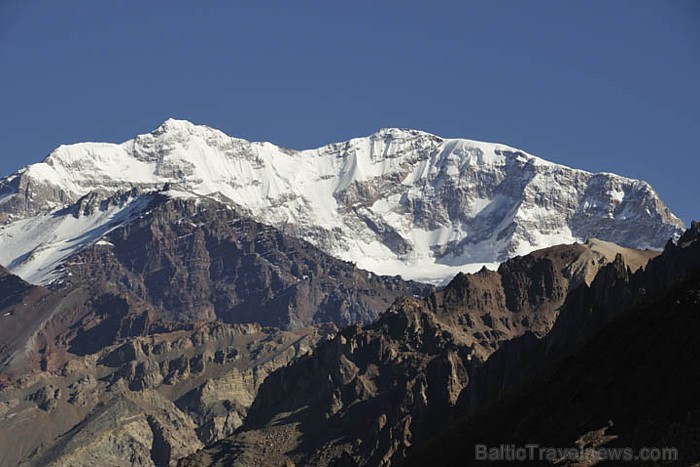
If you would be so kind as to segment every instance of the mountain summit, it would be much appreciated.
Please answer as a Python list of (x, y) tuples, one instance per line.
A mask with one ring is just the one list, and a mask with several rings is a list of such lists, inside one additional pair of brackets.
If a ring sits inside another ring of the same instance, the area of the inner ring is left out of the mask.
[[(293, 236), (305, 239), (333, 256), (356, 263), (358, 267), (381, 274), (401, 274), (404, 278), (426, 281), (445, 281), (460, 271), (469, 271), (550, 245), (580, 241), (595, 237), (627, 247), (661, 249), (670, 237), (678, 236), (683, 227), (648, 183), (606, 173), (595, 174), (558, 165), (504, 145), (460, 139), (446, 139), (417, 130), (388, 128), (365, 137), (298, 152), (265, 142), (252, 142), (228, 136), (220, 131), (171, 118), (151, 132), (120, 144), (86, 143), (60, 146), (41, 163), (33, 164), (0, 181), (0, 263), (29, 281), (40, 276), (22, 269), (24, 262), (53, 245), (81, 237), (99, 241), (99, 235), (82, 235), (81, 227), (98, 234), (138, 211), (134, 206), (118, 209), (109, 204), (88, 214), (85, 222), (70, 222), (71, 228), (64, 228), (60, 218), (69, 214), (64, 208), (91, 193), (106, 197), (133, 189), (160, 190), (167, 184), (172, 197), (213, 197)], [(30, 228), (42, 231), (42, 239), (23, 243), (16, 240)]]

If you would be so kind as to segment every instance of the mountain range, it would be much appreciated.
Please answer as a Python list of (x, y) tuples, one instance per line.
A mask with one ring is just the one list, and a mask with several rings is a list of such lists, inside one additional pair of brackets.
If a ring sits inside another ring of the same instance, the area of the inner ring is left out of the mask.
[[(647, 183), (610, 174), (593, 174), (555, 164), (504, 145), (442, 138), (415, 130), (383, 129), (370, 136), (303, 152), (234, 138), (207, 127), (170, 119), (152, 132), (121, 144), (85, 143), (59, 147), (46, 158), (0, 181), (0, 466), (90, 465), (191, 466), (210, 465), (462, 465), (473, 461), (475, 443), (536, 443), (553, 446), (678, 446), (683, 465), (700, 462), (696, 370), (700, 265), (700, 223), (686, 229)], [(596, 465), (596, 459), (574, 463), (557, 458), (556, 465)]]
[(681, 234), (684, 224), (667, 209), (651, 186), (645, 182), (605, 173), (593, 174), (549, 162), (508, 146), (461, 139), (445, 139), (417, 130), (383, 129), (372, 135), (311, 150), (300, 151), (234, 138), (212, 128), (170, 119), (151, 132), (120, 144), (83, 143), (58, 147), (41, 163), (30, 165), (0, 182), (0, 263), (32, 283), (47, 285), (59, 278), (54, 271), (70, 254), (97, 240), (110, 229), (137, 214), (143, 207), (138, 202), (114, 204), (76, 216), (64, 208), (86, 199), (108, 198), (116, 192), (162, 190), (166, 185), (172, 198), (213, 198), (258, 221), (313, 244), (331, 256), (355, 263), (358, 268), (384, 275), (401, 275), (404, 279), (445, 284), (458, 272), (475, 272), (485, 264), (493, 269), (503, 260), (548, 246), (597, 238), (627, 247), (661, 249), (668, 238)]

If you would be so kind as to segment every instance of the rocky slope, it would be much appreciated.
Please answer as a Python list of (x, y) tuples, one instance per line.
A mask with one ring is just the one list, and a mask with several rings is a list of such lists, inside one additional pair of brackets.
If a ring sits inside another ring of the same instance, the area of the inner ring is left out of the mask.
[(676, 243), (669, 242), (661, 255), (650, 261), (644, 272), (633, 273), (627, 266), (622, 257), (618, 257), (600, 271), (591, 283), (573, 290), (564, 303), (557, 321), (545, 338), (537, 340), (529, 333), (508, 342), (496, 351), (483, 366), (479, 367), (473, 375), (476, 382), (460, 395), (460, 406), (469, 411), (491, 402), (503, 392), (555, 360), (563, 359), (580, 345), (622, 313), (633, 308), (647, 306), (650, 301), (662, 296), (678, 282), (694, 276), (700, 268), (700, 224), (694, 223)]
[[(52, 288), (69, 290), (89, 288), (90, 301), (98, 301), (101, 296), (128, 296), (130, 302), (144, 302), (152, 312), (149, 320), (251, 322), (287, 328), (300, 327), (319, 322), (333, 322), (338, 325), (371, 322), (401, 294), (429, 294), (430, 286), (404, 282), (400, 278), (376, 276), (323, 253), (310, 244), (252, 220), (231, 207), (210, 199), (183, 199), (166, 192), (141, 192), (134, 188), (130, 192), (101, 195), (94, 192), (56, 214), (48, 215), (57, 223), (49, 228), (42, 221), (33, 226), (48, 238), (62, 231), (70, 231), (74, 240), (35, 247), (24, 259), (23, 264), (49, 280)], [(73, 224), (93, 226), (87, 233), (75, 228)], [(39, 243), (42, 238), (30, 236), (34, 230), (22, 232)], [(119, 319), (115, 310), (108, 316), (112, 321)]]
[[(493, 446), (503, 444), (553, 446), (578, 449), (609, 448), (633, 448), (632, 456), (640, 454), (643, 447), (676, 448), (678, 456), (673, 463), (661, 461), (661, 465), (697, 465), (700, 461), (700, 406), (697, 399), (700, 379), (697, 363), (700, 352), (697, 335), (700, 330), (700, 226), (695, 224), (678, 245), (669, 245), (663, 257), (649, 265), (646, 274), (630, 275), (622, 268), (611, 267), (606, 278), (622, 282), (620, 301), (625, 297), (637, 297), (626, 311), (616, 310), (605, 301), (600, 301), (584, 316), (583, 309), (562, 311), (562, 329), (531, 347), (530, 355), (520, 358), (530, 369), (519, 383), (511, 383), (505, 392), (488, 392), (494, 400), (486, 406), (477, 404), (444, 433), (410, 455), (404, 465), (466, 465), (474, 460), (474, 444)], [(598, 315), (591, 337), (583, 337), (562, 350), (562, 339), (573, 334), (572, 322)], [(520, 345), (498, 350), (501, 355), (491, 366), (486, 364), (476, 381), (497, 373), (494, 365), (499, 365), (503, 375), (512, 370), (505, 363), (525, 348)], [(575, 461), (558, 460), (557, 465), (597, 465), (601, 460), (589, 450), (584, 457)], [(657, 287), (674, 275), (681, 280), (662, 291)], [(650, 465), (642, 460), (631, 458), (625, 465)], [(651, 300), (639, 298), (641, 290), (656, 297)], [(599, 317), (612, 311), (613, 315), (606, 320)], [(464, 394), (465, 399), (473, 401), (474, 395)]]
[[(399, 274), (408, 279), (447, 281), (460, 271), (479, 269), (482, 263), (492, 264), (542, 247), (597, 237), (623, 246), (661, 248), (668, 238), (679, 233), (683, 223), (671, 214), (648, 183), (608, 174), (593, 174), (554, 164), (506, 146), (460, 139), (445, 139), (416, 130), (384, 129), (372, 135), (312, 150), (293, 151), (265, 143), (254, 143), (230, 137), (214, 129), (169, 119), (154, 131), (121, 144), (87, 143), (58, 147), (46, 159), (0, 181), (0, 222), (9, 224), (0, 230), (0, 263), (27, 280), (40, 284), (45, 277), (25, 265), (25, 261), (47, 253), (43, 250), (55, 243), (74, 245), (81, 233), (91, 232), (96, 226), (71, 223), (47, 238), (43, 237), (29, 248), (21, 248), (12, 239), (36, 226), (37, 215), (59, 210), (92, 192), (112, 193), (136, 188), (157, 189), (168, 183), (182, 187), (181, 197), (215, 196), (230, 206), (238, 206), (259, 222), (277, 227), (286, 234), (305, 239), (336, 258), (352, 261), (361, 268), (382, 274)], [(128, 212), (116, 209), (105, 214), (110, 222), (119, 222)], [(57, 219), (41, 217), (42, 222), (54, 225)]]
[[(61, 231), (75, 233), (67, 244), (58, 243), (33, 250), (32, 259), (61, 258), (43, 262), (52, 281), (49, 288), (29, 284), (5, 269), (0, 270), (0, 465), (46, 465), (53, 462), (62, 465), (166, 465), (231, 433), (242, 422), (261, 382), (269, 372), (306, 353), (317, 341), (335, 332), (333, 324), (372, 321), (400, 295), (426, 294), (433, 288), (358, 270), (354, 265), (332, 258), (306, 242), (256, 222), (230, 207), (208, 198), (184, 199), (173, 193), (133, 189), (127, 192), (91, 193), (56, 213), (48, 214), (54, 230), (42, 231), (47, 237)], [(73, 223), (92, 226), (92, 230), (74, 229)]]
[(253, 325), (231, 325), (212, 323), (142, 337), (128, 338), (84, 357), (72, 358), (56, 370), (33, 372), (0, 386), (0, 465), (79, 465), (152, 466), (173, 465), (177, 459), (232, 433), (242, 422), (259, 386), (269, 373), (309, 351), (319, 339), (325, 338), (334, 328), (315, 327), (289, 333)]
[(483, 270), (476, 274), (458, 276), (444, 289), (423, 300), (407, 297), (400, 299), (374, 323), (363, 328), (355, 326), (344, 329), (333, 340), (320, 344), (313, 353), (270, 375), (261, 387), (244, 424), (233, 436), (182, 461), (180, 465), (282, 465), (286, 462), (305, 465), (330, 465), (343, 459), (351, 465), (390, 465), (404, 458), (412, 446), (425, 442), (455, 416), (464, 393), (475, 383), (479, 369), (490, 362), (494, 352), (521, 336), (548, 335), (570, 297), (579, 289), (589, 287), (598, 275), (619, 263), (637, 268), (656, 253), (625, 249), (603, 242), (595, 241), (585, 245), (566, 245), (550, 248), (507, 261), (496, 271)]

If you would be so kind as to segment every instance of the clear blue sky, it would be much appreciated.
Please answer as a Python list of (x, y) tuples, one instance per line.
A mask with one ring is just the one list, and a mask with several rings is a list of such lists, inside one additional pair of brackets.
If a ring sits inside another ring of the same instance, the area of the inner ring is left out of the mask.
[(550, 160), (587, 170), (612, 172), (649, 181), (672, 209), (686, 221), (700, 217), (698, 202), (700, 114), (700, 2), (692, 0), (506, 1), (378, 1), (334, 2), (142, 1), (0, 0), (0, 176), (39, 160), (59, 144), (90, 140), (119, 142), (151, 130), (170, 116), (216, 127), (232, 135), (301, 149), (368, 134), (381, 127), (413, 127), (441, 135), (507, 143)]

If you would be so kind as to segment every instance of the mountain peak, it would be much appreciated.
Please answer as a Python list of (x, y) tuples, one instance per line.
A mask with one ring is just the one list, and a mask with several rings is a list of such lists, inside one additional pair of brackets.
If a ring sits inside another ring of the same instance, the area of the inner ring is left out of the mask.
[(428, 137), (437, 139), (442, 140), (442, 138), (428, 132), (421, 130), (408, 128), (390, 127), (385, 128), (380, 128), (369, 137), (388, 138), (413, 137)]
[(170, 131), (186, 131), (194, 129), (199, 126), (187, 120), (182, 119), (168, 118), (156, 128), (157, 129), (152, 132), (157, 134)]
[[(682, 224), (645, 183), (608, 174), (593, 174), (548, 162), (509, 146), (462, 139), (443, 139), (424, 131), (402, 128), (383, 128), (370, 136), (303, 151), (290, 151), (265, 142), (261, 144), (233, 138), (218, 130), (184, 120), (168, 119), (152, 132), (120, 144), (88, 143), (60, 147), (45, 161), (0, 181), (0, 222), (10, 222), (59, 209), (94, 191), (112, 192), (137, 187), (151, 191), (171, 182), (196, 197), (216, 197), (242, 209), (260, 222), (285, 229), (289, 234), (305, 239), (335, 257), (356, 263), (359, 268), (416, 280), (445, 281), (460, 271), (476, 271), (486, 264), (493, 267), (508, 258), (548, 246), (596, 237), (629, 247), (662, 248), (668, 238), (681, 233)], [(14, 260), (14, 251), (5, 252)]]

